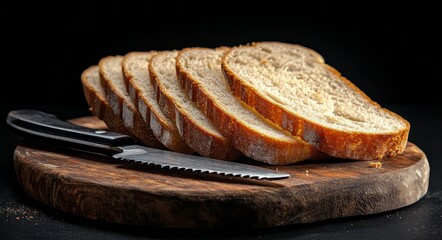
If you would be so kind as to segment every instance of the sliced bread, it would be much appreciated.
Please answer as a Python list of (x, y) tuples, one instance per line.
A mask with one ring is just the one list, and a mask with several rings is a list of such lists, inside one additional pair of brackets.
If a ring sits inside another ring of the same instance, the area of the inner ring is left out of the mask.
[(123, 120), (114, 113), (111, 108), (106, 98), (105, 91), (101, 83), (98, 66), (94, 65), (84, 70), (81, 75), (81, 79), (85, 97), (88, 105), (89, 105), (91, 113), (97, 117), (105, 122), (109, 130), (123, 134), (130, 135), (134, 137), (128, 130), (124, 125)]
[(223, 135), (232, 139), (234, 146), (246, 156), (259, 161), (274, 165), (280, 165), (293, 163), (318, 156), (316, 148), (305, 142), (298, 137), (294, 137), (288, 132), (283, 130), (279, 127), (257, 114), (254, 110), (238, 101), (231, 91), (221, 69), (221, 60), (224, 53), (228, 48), (211, 49), (205, 48), (189, 48), (184, 50), (180, 51), (176, 59), (177, 74), (181, 83), (190, 97), (196, 102), (198, 106), (208, 117), (213, 122), (215, 126)]
[(145, 123), (150, 126), (155, 137), (165, 146), (172, 151), (184, 153), (194, 153), (193, 149), (188, 146), (182, 139), (174, 122), (171, 120), (164, 114), (155, 98), (155, 92), (153, 86), (151, 85), (148, 67), (148, 63), (152, 56), (157, 53), (154, 51), (149, 52), (130, 52), (124, 56), (122, 64), (124, 76), (129, 90), (129, 95), (141, 114)]
[(320, 150), (332, 156), (351, 159), (367, 160), (383, 158), (401, 153), (405, 148), (408, 138), (410, 124), (400, 116), (382, 107), (371, 99), (336, 70), (317, 59), (311, 58), (311, 51), (298, 45), (282, 44), (275, 43), (269, 44), (262, 43), (245, 46), (234, 47), (225, 54), (222, 61), (222, 68), (235, 95), (268, 119), (295, 135), (300, 137)]
[(121, 119), (123, 119), (124, 124), (127, 129), (147, 146), (157, 148), (165, 148), (155, 137), (150, 127), (144, 121), (140, 113), (136, 108), (129, 96), (124, 82), (122, 68), (122, 64), (123, 56), (109, 56), (101, 59), (99, 62), (99, 72), (102, 84), (105, 88), (107, 99), (115, 115)]
[(153, 56), (149, 63), (149, 72), (151, 76), (151, 81), (157, 95), (160, 106), (168, 117), (174, 120), (178, 129), (180, 134), (188, 146), (189, 146), (202, 156), (227, 160), (232, 160), (240, 157), (240, 152), (233, 147), (230, 139), (224, 136), (218, 131), (210, 120), (198, 108), (187, 96), (184, 90), (180, 85), (177, 78), (175, 61), (178, 51), (165, 51)]

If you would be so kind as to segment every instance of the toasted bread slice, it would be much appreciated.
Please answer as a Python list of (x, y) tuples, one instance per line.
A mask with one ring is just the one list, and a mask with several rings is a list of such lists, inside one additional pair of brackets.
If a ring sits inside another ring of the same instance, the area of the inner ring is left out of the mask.
[(180, 134), (188, 146), (192, 147), (196, 152), (203, 156), (208, 157), (227, 160), (237, 159), (241, 155), (239, 151), (234, 148), (231, 143), (231, 139), (224, 136), (216, 129), (211, 121), (198, 108), (187, 96), (184, 90), (180, 85), (178, 81), (176, 72), (175, 61), (178, 51), (167, 51), (159, 53), (152, 58), (149, 63), (149, 71), (151, 76), (151, 80), (157, 95), (159, 103), (165, 114), (176, 122)]
[(221, 69), (221, 60), (224, 53), (228, 48), (211, 49), (205, 48), (188, 48), (180, 52), (176, 60), (177, 73), (181, 83), (190, 97), (196, 102), (198, 106), (209, 118), (213, 122), (215, 126), (224, 136), (232, 138), (234, 146), (246, 156), (258, 161), (274, 165), (281, 165), (288, 164), (316, 157), (323, 154), (318, 154), (316, 148), (297, 137), (292, 136), (289, 132), (283, 130), (258, 114), (252, 109), (241, 103), (232, 93)]
[(407, 121), (398, 115), (382, 107), (371, 99), (351, 82), (342, 76), (338, 71), (312, 56), (313, 51), (297, 45), (270, 43), (260, 43), (247, 46), (234, 47), (225, 54), (222, 61), (222, 68), (235, 95), (268, 119), (326, 153), (332, 156), (343, 158), (363, 160), (379, 159), (389, 156), (393, 156), (403, 152), (407, 143), (410, 125)]
[(129, 84), (127, 84), (132, 101), (134, 102), (142, 116), (145, 123), (150, 126), (155, 137), (165, 146), (172, 151), (190, 154), (194, 152), (182, 139), (174, 122), (171, 120), (164, 114), (156, 100), (153, 86), (151, 85), (148, 67), (148, 63), (152, 56), (157, 53), (154, 51), (149, 52), (130, 52), (124, 56), (122, 64), (125, 81)]
[(101, 59), (99, 62), (99, 72), (102, 84), (105, 88), (107, 99), (114, 113), (118, 118), (123, 119), (124, 124), (127, 129), (147, 146), (157, 148), (165, 148), (155, 137), (149, 125), (144, 122), (140, 113), (136, 108), (129, 96), (124, 82), (122, 70), (122, 64), (123, 56), (109, 56)]

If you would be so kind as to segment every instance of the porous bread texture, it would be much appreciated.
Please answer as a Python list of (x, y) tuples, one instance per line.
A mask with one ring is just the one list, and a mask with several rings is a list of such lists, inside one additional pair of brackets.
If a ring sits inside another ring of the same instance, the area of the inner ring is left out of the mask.
[(84, 70), (81, 75), (81, 79), (84, 93), (87, 103), (90, 107), (90, 111), (100, 119), (104, 121), (109, 129), (109, 130), (134, 137), (127, 129), (124, 125), (123, 120), (116, 115), (115, 115), (106, 99), (105, 89), (102, 86), (99, 74), (99, 69), (97, 65), (94, 65)]
[(207, 116), (213, 122), (215, 126), (223, 135), (232, 139), (234, 146), (246, 156), (258, 161), (274, 165), (281, 165), (288, 164), (312, 158), (318, 155), (316, 149), (299, 138), (292, 135), (259, 115), (253, 110), (241, 103), (232, 93), (221, 69), (221, 60), (224, 53), (228, 48), (209, 49), (207, 48), (189, 48), (180, 51), (176, 59), (176, 63), (177, 73), (181, 84), (185, 89), (188, 95)]
[(295, 135), (300, 137), (324, 152), (332, 156), (343, 158), (365, 160), (378, 159), (399, 154), (404, 151), (408, 138), (410, 124), (400, 116), (382, 107), (371, 99), (336, 70), (317, 59), (311, 58), (308, 53), (302, 54), (305, 49), (295, 45), (274, 43), (270, 44), (258, 44), (234, 47), (224, 55), (222, 62), (222, 68), (235, 95), (252, 107), (265, 117)]
[(149, 70), (151, 77), (151, 81), (156, 91), (158, 101), (165, 114), (170, 118), (174, 120), (181, 136), (187, 144), (202, 156), (220, 159), (229, 160), (237, 159), (241, 155), (239, 151), (234, 148), (231, 143), (231, 139), (224, 136), (216, 129), (211, 121), (198, 108), (187, 96), (183, 89), (180, 85), (178, 81), (176, 72), (175, 61), (178, 51), (165, 51), (153, 56), (149, 63)]
[(125, 55), (122, 63), (124, 78), (129, 90), (129, 95), (141, 114), (145, 123), (150, 126), (155, 137), (165, 146), (172, 151), (190, 154), (194, 152), (182, 139), (174, 122), (171, 120), (164, 114), (155, 98), (155, 92), (150, 80), (148, 66), (149, 60), (158, 52), (154, 51), (148, 52), (131, 52)]
[(323, 63), (325, 62), (323, 57), (317, 52), (311, 49), (297, 44), (293, 44), (278, 42), (256, 42), (251, 44), (262, 49), (262, 51), (267, 52), (275, 52), (279, 54), (285, 54), (294, 57), (302, 59), (306, 59)]
[(133, 103), (128, 94), (123, 78), (122, 65), (123, 56), (109, 56), (101, 59), (99, 62), (99, 72), (101, 81), (104, 87), (105, 87), (106, 97), (115, 115), (122, 119), (126, 128), (147, 146), (158, 148), (165, 148), (155, 137), (150, 127), (143, 120), (141, 115)]

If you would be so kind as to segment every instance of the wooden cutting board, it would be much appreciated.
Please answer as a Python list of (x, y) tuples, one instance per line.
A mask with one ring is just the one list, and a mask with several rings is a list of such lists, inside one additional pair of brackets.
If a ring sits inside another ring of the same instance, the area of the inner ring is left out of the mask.
[[(369, 167), (370, 162), (335, 159), (316, 161), (308, 161), (287, 166), (268, 166), (244, 158), (244, 162), (290, 173), (292, 177), (280, 180), (266, 181), (164, 170), (156, 167), (142, 167), (123, 163), (116, 160), (47, 147), (22, 144), (15, 149), (14, 164), (19, 182), (27, 194), (38, 201), (60, 210), (89, 218), (125, 224), (142, 225), (157, 227), (175, 227), (194, 228), (198, 227), (217, 228), (268, 227), (311, 222), (327, 219), (378, 213), (403, 207), (415, 203), (427, 193), (429, 179), (429, 164), (424, 152), (413, 143), (409, 143), (404, 153), (394, 158), (381, 160), (382, 168)], [(77, 124), (97, 128), (104, 127), (103, 123), (91, 116), (74, 120)]]

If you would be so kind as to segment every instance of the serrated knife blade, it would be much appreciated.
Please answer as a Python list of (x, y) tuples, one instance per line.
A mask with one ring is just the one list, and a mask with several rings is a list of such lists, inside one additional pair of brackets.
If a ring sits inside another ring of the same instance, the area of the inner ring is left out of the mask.
[(165, 169), (189, 171), (197, 173), (205, 173), (236, 177), (241, 177), (257, 179), (268, 179), (270, 180), (290, 177), (290, 174), (269, 169), (235, 162), (225, 161), (152, 148), (134, 144), (132, 139), (128, 136), (108, 131), (96, 130), (72, 124), (68, 122), (61, 120), (54, 115), (35, 110), (16, 110), (9, 112), (7, 119), (7, 125), (21, 136), (33, 139), (44, 140), (45, 142), (99, 154), (105, 154), (115, 159), (142, 164), (158, 166)]
[(237, 177), (243, 177), (261, 179), (273, 179), (286, 178), (290, 176), (289, 174), (250, 165), (233, 162), (229, 162), (208, 158), (200, 157), (152, 148), (149, 148), (137, 145), (128, 145), (128, 146), (119, 147), (123, 152), (113, 155), (113, 158), (130, 161), (140, 164), (154, 165), (164, 168), (188, 171), (221, 175)]

